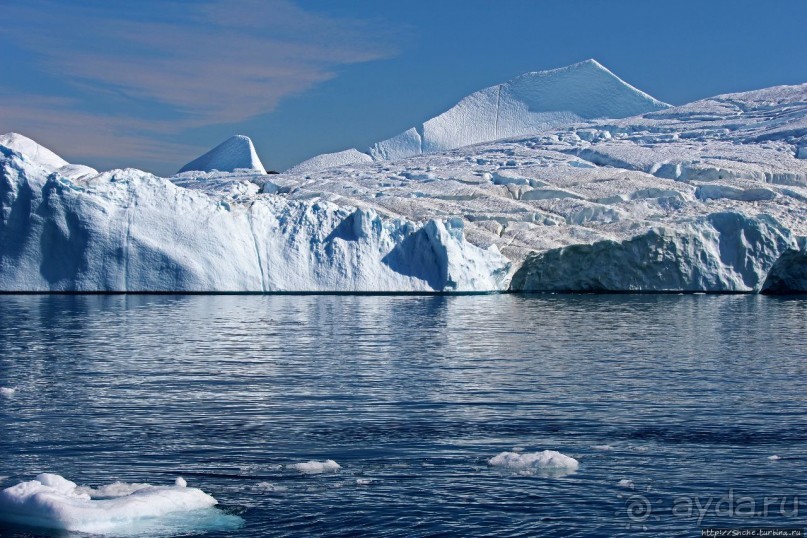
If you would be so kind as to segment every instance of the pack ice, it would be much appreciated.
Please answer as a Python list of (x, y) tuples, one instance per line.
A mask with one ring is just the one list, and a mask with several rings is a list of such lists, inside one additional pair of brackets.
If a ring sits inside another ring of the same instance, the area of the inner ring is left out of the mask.
[[(671, 108), (636, 90), (584, 93), (581, 88), (602, 88), (605, 80), (623, 90), (627, 86), (597, 64), (586, 62), (566, 69), (521, 77), (519, 95), (546, 95), (548, 80), (555, 79), (551, 95), (565, 95), (578, 109), (550, 110), (556, 105), (523, 109), (511, 116), (532, 123), (533, 114), (549, 114), (558, 121), (533, 122), (530, 133), (447, 150), (379, 160), (349, 152), (335, 168), (314, 166), (270, 176), (242, 164), (255, 148), (237, 151), (239, 166), (228, 166), (232, 152), (209, 158), (200, 167), (165, 179), (134, 169), (100, 172), (67, 163), (21, 135), (5, 135), (0, 143), (0, 289), (8, 291), (498, 291), (622, 291), (805, 292), (807, 282), (807, 84), (724, 95)], [(494, 131), (492, 136), (510, 136), (514, 131)], [(445, 132), (463, 133), (460, 123)]]

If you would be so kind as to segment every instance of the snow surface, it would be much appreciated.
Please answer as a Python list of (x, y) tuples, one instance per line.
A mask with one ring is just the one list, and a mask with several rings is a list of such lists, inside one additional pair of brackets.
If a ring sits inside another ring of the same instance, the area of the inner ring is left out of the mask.
[(182, 167), (178, 172), (199, 171), (210, 172), (210, 171), (233, 172), (239, 169), (253, 170), (262, 173), (266, 172), (249, 137), (242, 135), (234, 135), (211, 150)]
[(596, 61), (591, 59), (567, 67), (524, 74), (509, 81), (474, 92), (445, 112), (389, 139), (375, 143), (365, 154), (355, 149), (314, 157), (290, 169), (290, 173), (310, 172), (329, 167), (366, 161), (368, 156), (375, 160), (395, 160), (419, 154), (437, 152), (514, 136), (532, 134), (557, 126), (594, 118), (622, 118), (665, 108), (669, 106), (626, 83)]
[(314, 172), (322, 169), (364, 162), (373, 162), (372, 157), (355, 149), (349, 149), (339, 152), (322, 154), (302, 162), (287, 171), (289, 173), (303, 174), (310, 172)]
[(23, 135), (16, 133), (8, 133), (0, 136), (0, 145), (26, 155), (33, 162), (50, 171), (58, 169), (67, 166), (69, 163), (50, 150), (40, 145), (31, 139)]
[(551, 475), (555, 476), (569, 474), (578, 470), (579, 462), (573, 458), (553, 450), (545, 450), (541, 452), (531, 453), (503, 452), (487, 461), (490, 466), (497, 467), (524, 475)]
[(311, 475), (316, 474), (333, 473), (338, 472), (341, 468), (341, 466), (333, 460), (329, 460), (322, 461), (311, 461), (289, 465), (289, 468), (296, 470), (302, 473)]
[(539, 133), (390, 161), (347, 164), (326, 169), (266, 176), (259, 171), (187, 172), (166, 179), (131, 168), (72, 178), (16, 149), (0, 145), (0, 291), (498, 291), (590, 291), (807, 292), (807, 160), (795, 158), (807, 142), (807, 83), (721, 96), (625, 118), (585, 120), (549, 127)]
[(242, 520), (234, 516), (228, 516), (213, 508), (218, 503), (215, 499), (199, 489), (180, 486), (153, 486), (146, 484), (125, 484), (120, 482), (98, 489), (80, 488), (73, 482), (54, 474), (40, 474), (34, 480), (20, 483), (0, 491), (0, 520), (11, 523), (62, 530), (105, 535), (149, 534), (173, 534), (216, 529), (231, 529), (241, 525)]

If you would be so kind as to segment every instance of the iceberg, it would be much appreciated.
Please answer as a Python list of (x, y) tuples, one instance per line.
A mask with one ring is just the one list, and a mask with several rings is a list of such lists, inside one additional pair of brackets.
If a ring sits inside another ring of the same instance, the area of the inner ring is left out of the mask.
[[(32, 140), (11, 133), (0, 140), (0, 291), (174, 292), (687, 292), (802, 293), (807, 291), (807, 160), (796, 157), (807, 142), (807, 84), (722, 95), (672, 108), (628, 87), (596, 63), (587, 62), (552, 74), (527, 77), (532, 87), (566, 88), (574, 122), (534, 121), (535, 132), (439, 151), (394, 158), (395, 144), (379, 145), (377, 158), (352, 152), (330, 158), (332, 167), (303, 167), (269, 177), (253, 164), (251, 143), (238, 138), (238, 152), (212, 150), (201, 167), (165, 179), (136, 169), (98, 171), (62, 160)], [(592, 94), (571, 91), (592, 81), (626, 94), (619, 104), (590, 103)], [(400, 147), (424, 143), (425, 128), (406, 131)], [(546, 111), (535, 107), (514, 115), (528, 123)], [(507, 87), (508, 95), (532, 95), (518, 83)], [(225, 155), (241, 155), (224, 167)]]
[(39, 474), (34, 480), (23, 482), (0, 491), (0, 520), (9, 523), (60, 530), (112, 536), (174, 534), (215, 530), (232, 530), (244, 524), (241, 518), (223, 513), (214, 507), (218, 504), (216, 499), (200, 490), (182, 484), (171, 486), (152, 486), (148, 484), (131, 484), (117, 483), (100, 489), (82, 488), (57, 474)]
[(180, 169), (179, 173), (191, 171), (199, 171), (208, 172), (212, 171), (233, 172), (239, 169), (253, 170), (262, 173), (267, 173), (259, 158), (250, 138), (243, 135), (236, 135), (231, 137), (201, 156), (188, 163)]

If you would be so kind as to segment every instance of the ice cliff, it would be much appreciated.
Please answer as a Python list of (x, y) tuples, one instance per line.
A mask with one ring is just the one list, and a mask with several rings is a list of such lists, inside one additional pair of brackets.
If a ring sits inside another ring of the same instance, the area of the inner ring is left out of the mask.
[(724, 95), (676, 107), (666, 107), (639, 92), (609, 113), (618, 116), (635, 105), (648, 107), (636, 116), (588, 119), (582, 107), (564, 122), (548, 125), (531, 134), (392, 160), (353, 162), (354, 153), (338, 156), (340, 166), (322, 169), (315, 166), (270, 176), (246, 165), (227, 172), (217, 156), (199, 168), (165, 179), (134, 169), (101, 172), (69, 163), (20, 134), (0, 137), (0, 290), (5, 291), (576, 291), (807, 292), (807, 162), (801, 152), (807, 145), (807, 84)]

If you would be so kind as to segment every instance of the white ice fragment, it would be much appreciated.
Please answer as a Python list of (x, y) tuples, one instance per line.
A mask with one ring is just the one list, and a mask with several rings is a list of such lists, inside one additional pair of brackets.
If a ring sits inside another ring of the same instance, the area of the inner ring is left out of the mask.
[(781, 457), (778, 455), (773, 455), (768, 457), (768, 459), (771, 461), (777, 461), (781, 460)]
[(187, 482), (181, 477), (177, 477), (175, 481), (175, 486), (183, 488), (187, 487)]
[(623, 488), (634, 489), (634, 484), (633, 480), (627, 479), (622, 479), (618, 482), (617, 486)]
[(538, 474), (556, 476), (574, 473), (579, 468), (579, 462), (573, 458), (553, 450), (545, 450), (541, 452), (530, 453), (502, 452), (488, 461), (489, 465), (526, 475)]
[(254, 489), (261, 492), (268, 493), (279, 493), (288, 491), (288, 488), (284, 486), (280, 486), (267, 482), (260, 482), (254, 486)]
[(341, 466), (333, 460), (329, 459), (321, 462), (312, 460), (307, 462), (293, 464), (288, 466), (289, 468), (294, 469), (302, 473), (311, 475), (316, 474), (333, 473), (338, 472), (341, 468)]
[(10, 398), (14, 396), (16, 392), (16, 387), (0, 387), (0, 396), (7, 397), (5, 398)]
[(356, 480), (356, 484), (360, 486), (364, 486), (369, 485), (372, 483), (372, 479), (370, 479), (360, 478)]
[(595, 450), (608, 451), (613, 450), (613, 446), (606, 444), (602, 445), (595, 445), (591, 447), (591, 448)]
[(174, 486), (153, 486), (146, 484), (126, 484), (120, 482), (99, 488), (80, 488), (73, 482), (57, 474), (39, 474), (34, 480), (23, 482), (0, 491), (0, 521), (17, 524), (93, 534), (136, 535), (181, 534), (238, 528), (244, 521), (236, 516), (227, 515), (213, 508), (217, 503), (216, 499), (199, 489)]

